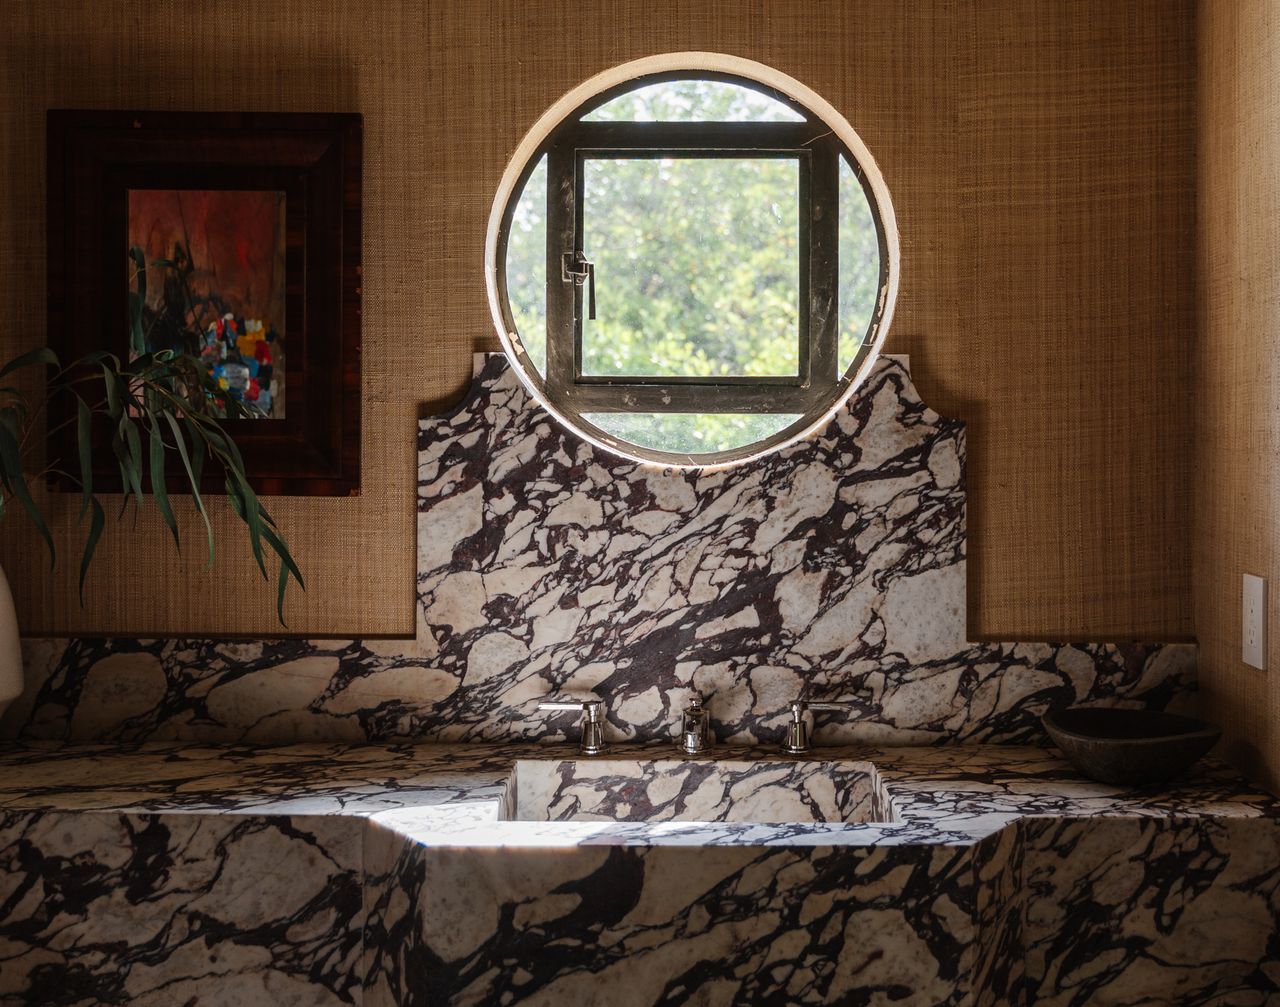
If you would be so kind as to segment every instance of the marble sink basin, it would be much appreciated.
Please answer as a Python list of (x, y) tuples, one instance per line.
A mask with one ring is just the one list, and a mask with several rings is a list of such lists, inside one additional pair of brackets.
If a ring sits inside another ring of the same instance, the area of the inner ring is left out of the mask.
[(630, 759), (586, 758), (565, 760), (518, 760), (507, 784), (506, 818), (521, 821), (704, 822), (743, 822), (769, 824), (840, 823), (882, 823), (894, 821), (887, 793), (874, 766), (867, 762), (804, 760)]

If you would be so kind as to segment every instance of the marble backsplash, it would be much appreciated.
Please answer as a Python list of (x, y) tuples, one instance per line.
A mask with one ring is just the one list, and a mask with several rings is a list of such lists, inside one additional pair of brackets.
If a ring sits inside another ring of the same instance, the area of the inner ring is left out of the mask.
[(674, 734), (681, 706), (695, 690), (704, 694), (720, 741), (769, 743), (781, 735), (787, 702), (801, 696), (848, 702), (849, 713), (819, 715), (818, 743), (928, 744), (958, 742), (1039, 742), (1039, 715), (1050, 706), (1086, 702), (1166, 706), (1194, 686), (1195, 650), (1185, 645), (970, 643), (965, 638), (965, 431), (962, 423), (940, 417), (920, 401), (903, 358), (881, 357), (864, 386), (818, 435), (754, 463), (725, 469), (668, 470), (627, 461), (594, 448), (559, 426), (529, 398), (500, 354), (485, 361), (469, 395), (452, 413), (420, 422), (418, 476), (418, 632), (415, 640), (27, 640), (27, 690), (0, 723), (2, 737), (86, 741), (196, 740), (283, 743), (299, 741), (559, 739), (577, 734), (573, 714), (539, 714), (535, 703), (550, 695), (595, 695), (605, 700), (611, 738), (649, 740)]

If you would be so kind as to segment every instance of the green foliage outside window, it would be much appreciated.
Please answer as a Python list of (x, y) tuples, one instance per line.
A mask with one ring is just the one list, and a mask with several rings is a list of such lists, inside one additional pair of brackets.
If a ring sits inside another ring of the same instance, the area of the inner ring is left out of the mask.
[[(584, 373), (645, 376), (789, 375), (798, 370), (799, 275), (798, 168), (794, 159), (738, 157), (643, 158), (588, 160), (585, 179), (584, 252), (596, 264), (597, 319), (583, 321)], [(514, 214), (507, 251), (508, 298), (522, 343), (540, 372), (546, 373), (546, 161), (534, 168)], [(840, 186), (839, 361), (847, 369), (861, 343), (874, 308), (879, 282), (878, 236), (866, 198), (850, 167), (842, 161)], [(727, 450), (769, 435), (790, 423), (795, 416), (703, 413), (693, 415), (597, 414), (590, 419), (621, 438), (662, 450), (692, 454)], [(682, 81), (642, 88), (614, 99), (586, 118), (639, 121), (672, 120), (739, 121), (762, 118), (773, 101), (739, 86)]]

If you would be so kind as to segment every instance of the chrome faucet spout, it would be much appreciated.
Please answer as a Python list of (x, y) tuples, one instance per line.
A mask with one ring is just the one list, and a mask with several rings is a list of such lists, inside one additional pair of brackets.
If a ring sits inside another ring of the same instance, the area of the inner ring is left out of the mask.
[(544, 701), (539, 703), (537, 709), (544, 711), (579, 711), (583, 715), (581, 740), (579, 748), (580, 753), (586, 755), (597, 755), (605, 753), (608, 747), (603, 734), (604, 717), (603, 704), (599, 699), (578, 701)]
[(807, 701), (798, 699), (789, 704), (790, 720), (787, 725), (786, 736), (781, 748), (784, 754), (799, 755), (806, 754), (810, 748), (810, 729), (804, 715), (807, 710), (842, 711), (848, 712), (852, 707), (850, 703)]

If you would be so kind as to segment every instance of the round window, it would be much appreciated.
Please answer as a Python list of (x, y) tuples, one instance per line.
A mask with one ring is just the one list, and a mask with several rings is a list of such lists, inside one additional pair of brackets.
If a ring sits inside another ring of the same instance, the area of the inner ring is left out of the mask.
[(557, 102), (522, 141), (500, 184), (486, 236), (486, 274), (491, 310), (504, 348), (528, 391), (563, 423), (591, 442), (635, 459), (683, 466), (721, 464), (751, 458), (796, 440), (823, 423), (862, 381), (885, 338), (897, 290), (898, 244), (892, 208), (877, 166), (852, 128), (829, 104), (800, 83), (759, 63), (716, 54), (686, 53), (641, 59), (596, 76)]

